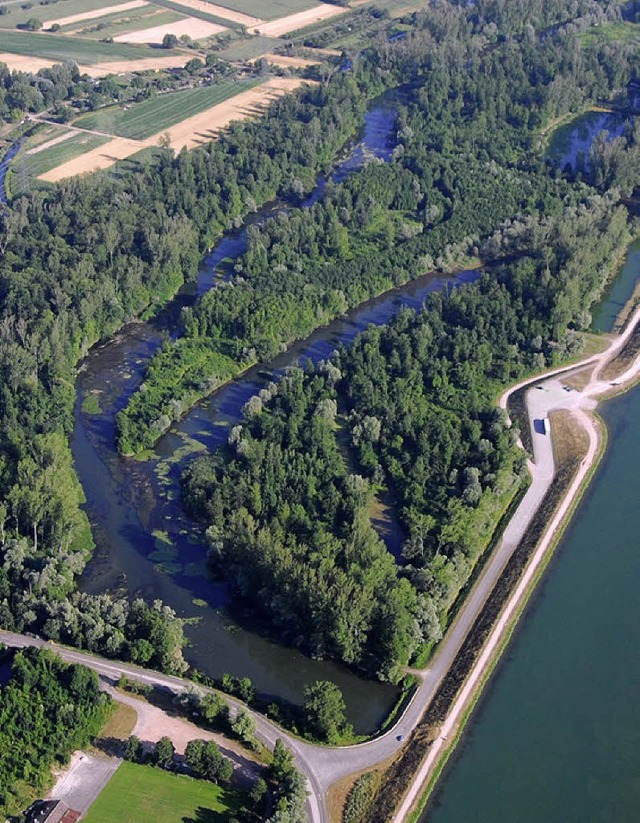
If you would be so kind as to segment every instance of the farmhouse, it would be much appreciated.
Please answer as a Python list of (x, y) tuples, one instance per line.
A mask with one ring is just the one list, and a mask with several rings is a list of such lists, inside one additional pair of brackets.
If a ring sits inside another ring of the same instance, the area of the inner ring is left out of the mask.
[(26, 813), (26, 823), (75, 823), (80, 818), (81, 813), (71, 809), (61, 800), (41, 800), (35, 802)]

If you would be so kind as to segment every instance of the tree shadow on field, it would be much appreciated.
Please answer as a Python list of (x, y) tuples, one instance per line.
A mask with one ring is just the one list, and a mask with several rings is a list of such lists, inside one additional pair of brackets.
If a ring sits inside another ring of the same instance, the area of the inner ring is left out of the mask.
[(102, 737), (94, 739), (93, 744), (94, 747), (105, 754), (111, 757), (122, 757), (124, 746), (123, 740), (115, 737)]
[(216, 812), (210, 809), (203, 807), (198, 807), (195, 812), (195, 816), (185, 816), (181, 818), (181, 823), (219, 823), (228, 820), (228, 812)]

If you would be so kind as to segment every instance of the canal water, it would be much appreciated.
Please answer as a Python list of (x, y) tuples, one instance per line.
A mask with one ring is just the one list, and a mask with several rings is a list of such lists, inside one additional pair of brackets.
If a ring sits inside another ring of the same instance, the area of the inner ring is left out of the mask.
[(606, 291), (600, 304), (594, 311), (593, 316), (592, 328), (596, 331), (607, 332), (611, 330), (619, 313), (631, 296), (640, 275), (640, 240), (636, 240), (630, 247), (627, 253), (625, 261), (619, 273)]
[[(205, 261), (196, 283), (187, 286), (153, 322), (132, 324), (105, 345), (95, 347), (82, 365), (77, 385), (76, 422), (72, 443), (75, 465), (87, 498), (86, 505), (98, 546), (80, 585), (86, 592), (118, 591), (151, 599), (160, 598), (191, 622), (185, 629), (190, 643), (184, 654), (189, 662), (211, 676), (218, 676), (225, 672), (250, 677), (261, 693), (301, 702), (305, 686), (321, 678), (335, 681), (345, 693), (350, 721), (358, 732), (374, 731), (399, 695), (396, 688), (357, 677), (353, 672), (332, 662), (312, 660), (267, 638), (255, 613), (237, 613), (226, 584), (211, 582), (206, 575), (206, 541), (198, 526), (186, 517), (180, 504), (179, 478), (187, 462), (200, 451), (226, 442), (230, 426), (239, 420), (245, 402), (287, 366), (309, 359), (314, 362), (327, 357), (340, 343), (347, 343), (371, 323), (384, 324), (404, 306), (420, 307), (430, 292), (477, 278), (477, 271), (450, 277), (427, 276), (375, 299), (290, 349), (270, 364), (268, 372), (257, 366), (198, 405), (157, 444), (155, 455), (143, 462), (121, 458), (115, 451), (115, 416), (140, 384), (149, 359), (167, 336), (175, 334), (180, 310), (224, 278), (228, 264), (246, 249), (246, 228), (225, 235)], [(387, 161), (392, 151), (398, 99), (386, 94), (369, 108), (361, 137), (329, 178), (337, 183), (372, 157)], [(250, 218), (249, 223), (266, 219), (287, 205), (274, 203)], [(322, 178), (303, 205), (310, 205), (323, 194), (328, 178)], [(386, 522), (383, 538), (399, 541), (397, 524)]]
[[(523, 823), (631, 823), (640, 819), (640, 599), (637, 592), (640, 575), (640, 495), (638, 479), (640, 460), (640, 388), (603, 405), (600, 410), (609, 432), (608, 449), (589, 488), (482, 699), (458, 749), (420, 821), (434, 823), (496, 823), (504, 821)], [(617, 314), (631, 294), (640, 275), (640, 243), (632, 244), (623, 268), (594, 315), (594, 329), (609, 331)]]
[(638, 478), (640, 459), (640, 389), (605, 404), (602, 411), (611, 438), (608, 451), (570, 529), (557, 550), (556, 556), (480, 706), (457, 756), (422, 820), (438, 823), (517, 821), (521, 823), (625, 823), (639, 820), (640, 800), (640, 599), (637, 592), (640, 575), (640, 500)]

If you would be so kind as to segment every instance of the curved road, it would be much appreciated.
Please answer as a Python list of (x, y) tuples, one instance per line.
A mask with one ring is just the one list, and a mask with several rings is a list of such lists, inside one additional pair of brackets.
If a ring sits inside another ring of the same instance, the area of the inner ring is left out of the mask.
[[(259, 714), (254, 713), (258, 737), (272, 748), (277, 738), (282, 738), (295, 754), (299, 768), (305, 775), (311, 789), (308, 803), (312, 823), (329, 823), (325, 800), (326, 792), (333, 783), (348, 775), (374, 766), (395, 754), (402, 746), (399, 736), (407, 737), (418, 724), (425, 710), (435, 695), (441, 681), (453, 663), (462, 644), (544, 497), (554, 476), (553, 448), (550, 436), (535, 430), (534, 420), (547, 418), (550, 411), (570, 408), (590, 435), (591, 447), (579, 475), (581, 482), (591, 466), (596, 452), (595, 430), (592, 419), (586, 412), (596, 407), (595, 397), (611, 389), (611, 383), (598, 378), (604, 366), (617, 354), (633, 331), (640, 317), (639, 307), (622, 335), (615, 337), (606, 351), (573, 364), (524, 381), (506, 391), (500, 399), (500, 406), (505, 409), (509, 396), (515, 391), (534, 382), (543, 388), (527, 392), (527, 404), (533, 432), (534, 462), (529, 465), (533, 481), (506, 528), (500, 543), (487, 563), (428, 667), (419, 674), (421, 682), (411, 701), (398, 721), (383, 735), (367, 742), (347, 747), (331, 748), (305, 742), (293, 736)], [(45, 642), (37, 638), (0, 631), (0, 642), (13, 647), (35, 646), (51, 648), (67, 661), (86, 665), (104, 677), (116, 679), (122, 674), (144, 682), (178, 691), (195, 688), (205, 692), (209, 689), (186, 680)], [(428, 772), (423, 771), (438, 758), (443, 742), (440, 737), (433, 746), (396, 820), (400, 821), (418, 793)], [(557, 375), (573, 372), (591, 364), (595, 367), (585, 391), (566, 391)], [(640, 372), (639, 360), (614, 382), (618, 385), (636, 378)], [(555, 517), (544, 538), (551, 540), (556, 527)], [(238, 701), (225, 696), (234, 711), (244, 705)], [(450, 716), (445, 722), (446, 729), (453, 726), (456, 701)], [(569, 493), (562, 514), (572, 501)]]

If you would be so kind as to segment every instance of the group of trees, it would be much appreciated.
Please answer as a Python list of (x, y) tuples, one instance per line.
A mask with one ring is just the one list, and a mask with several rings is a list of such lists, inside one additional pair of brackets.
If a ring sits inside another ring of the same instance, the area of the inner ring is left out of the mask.
[(137, 763), (155, 765), (164, 769), (174, 769), (179, 762), (183, 762), (189, 770), (195, 777), (215, 783), (228, 784), (233, 774), (233, 766), (230, 760), (223, 756), (218, 745), (212, 740), (195, 739), (188, 742), (185, 751), (184, 758), (176, 759), (175, 747), (170, 738), (165, 736), (159, 739), (156, 744), (144, 745), (135, 735), (131, 735), (125, 742), (123, 756), (128, 760)]
[[(615, 209), (616, 189), (602, 198), (582, 182), (564, 179), (534, 151), (537, 133), (543, 122), (627, 82), (638, 57), (621, 48), (566, 49), (567, 36), (510, 39), (490, 49), (478, 49), (474, 40), (477, 18), (443, 4), (398, 51), (381, 51), (376, 57), (392, 74), (402, 66), (407, 75), (420, 78), (398, 119), (399, 146), (389, 167), (371, 165), (334, 188), (311, 209), (278, 216), (250, 232), (249, 250), (235, 265), (236, 277), (225, 287), (209, 292), (183, 319), (184, 338), (165, 349), (151, 368), (146, 385), (119, 419), (121, 447), (131, 451), (154, 438), (171, 402), (183, 407), (184, 387), (194, 392), (189, 353), (207, 351), (242, 363), (271, 355), (296, 337), (393, 283), (401, 283), (434, 265), (445, 268), (463, 252), (493, 259), (518, 255), (522, 258), (454, 295), (434, 297), (417, 320), (406, 313), (384, 330), (371, 330), (331, 363), (306, 374), (297, 369), (250, 401), (243, 425), (232, 431), (228, 448), (192, 464), (184, 480), (187, 504), (208, 519), (213, 561), (225, 569), (242, 594), (258, 602), (284, 637), (317, 655), (328, 655), (394, 680), (421, 642), (438, 640), (446, 612), (465, 583), (499, 516), (519, 487), (520, 460), (492, 400), (498, 388), (527, 369), (539, 368), (576, 350), (575, 330), (588, 324), (588, 310), (610, 273), (610, 261), (629, 238), (624, 209)], [(369, 511), (376, 484), (392, 485), (408, 537), (403, 550), (405, 566), (399, 569), (370, 526)], [(347, 422), (360, 473), (350, 471), (336, 430)], [(605, 193), (616, 180), (603, 174), (591, 181)], [(634, 157), (634, 140), (622, 150)]]
[[(310, 187), (359, 127), (368, 97), (409, 78), (416, 81), (407, 104), (400, 110), (395, 160), (386, 168), (371, 166), (329, 191), (324, 203), (275, 220), (254, 233), (232, 283), (212, 293), (184, 318), (184, 340), (178, 344), (203, 351), (195, 386), (172, 373), (173, 354), (158, 371), (158, 386), (120, 419), (120, 448), (132, 452), (149, 434), (163, 430), (166, 403), (207, 392), (218, 369), (268, 356), (299, 335), (392, 283), (401, 283), (434, 265), (447, 267), (468, 251), (498, 258), (505, 250), (526, 253), (491, 285), (484, 281), (465, 297), (433, 302), (434, 322), (441, 323), (444, 349), (421, 341), (427, 359), (405, 355), (404, 348), (419, 344), (412, 322), (370, 342), (381, 347), (382, 361), (375, 367), (393, 386), (388, 408), (397, 420), (376, 412), (383, 396), (373, 391), (360, 403), (348, 392), (349, 381), (365, 383), (356, 359), (339, 361), (310, 374), (293, 373), (252, 405), (245, 424), (234, 432), (226, 465), (220, 455), (194, 467), (186, 485), (193, 505), (207, 514), (215, 550), (227, 559), (239, 588), (257, 598), (291, 640), (390, 678), (424, 638), (438, 635), (436, 605), (429, 576), (448, 563), (461, 543), (460, 528), (444, 539), (439, 518), (472, 516), (500, 488), (501, 469), (509, 469), (511, 449), (499, 420), (492, 419), (482, 380), (501, 381), (513, 376), (494, 347), (517, 346), (513, 359), (523, 368), (560, 355), (573, 342), (567, 324), (583, 326), (591, 298), (607, 274), (601, 253), (622, 239), (624, 219), (587, 184), (564, 179), (550, 169), (534, 150), (537, 130), (547, 120), (622, 86), (637, 68), (638, 56), (626, 44), (596, 43), (584, 51), (575, 33), (561, 28), (541, 40), (516, 22), (526, 16), (521, 3), (435, 4), (402, 43), (379, 43), (355, 62), (352, 70), (276, 102), (260, 120), (235, 127), (213, 144), (118, 176), (95, 176), (30, 193), (4, 207), (0, 216), (0, 624), (46, 632), (107, 654), (129, 654), (134, 659), (180, 671), (181, 624), (162, 605), (141, 607), (72, 593), (92, 544), (66, 441), (73, 425), (74, 366), (93, 344), (151, 306), (164, 303), (185, 279), (195, 276), (201, 255), (220, 233), (275, 195), (298, 197)], [(394, 483), (407, 515), (402, 514), (412, 542), (408, 551), (426, 583), (398, 568), (369, 525), (369, 503), (376, 483)], [(595, 11), (595, 2), (537, 3), (546, 24)], [(347, 470), (335, 426), (348, 426), (355, 457), (363, 462), (358, 472)], [(421, 377), (414, 416), (392, 393)], [(517, 7), (524, 16), (500, 23), (515, 36), (494, 39), (484, 29)], [(401, 439), (420, 444), (423, 458), (414, 470), (404, 456)], [(433, 512), (411, 511), (412, 494), (424, 499), (435, 489)], [(437, 446), (421, 445), (416, 420), (425, 420)], [(503, 324), (481, 308), (481, 295), (507, 318)], [(594, 183), (604, 190), (619, 178), (603, 171)], [(463, 459), (457, 476), (442, 469), (453, 465), (451, 449)], [(480, 328), (464, 327), (462, 310), (472, 313)], [(455, 371), (445, 362), (454, 357), (469, 359)], [(389, 353), (384, 347), (396, 342), (402, 356)], [(218, 357), (209, 375), (202, 362)], [(585, 249), (568, 242), (573, 232)], [(471, 438), (459, 453), (457, 439)]]
[(182, 674), (188, 669), (182, 653), (185, 644), (184, 621), (176, 616), (175, 612), (158, 600), (149, 605), (139, 597), (131, 602), (123, 597), (80, 593), (73, 590), (73, 575), (81, 573), (85, 560), (84, 554), (72, 551), (68, 546), (62, 546), (54, 553), (34, 552), (34, 545), (26, 537), (6, 539), (0, 547), (0, 625), (8, 629), (21, 632), (36, 628), (50, 638), (111, 657), (132, 661), (171, 673)]
[[(303, 706), (295, 706), (279, 699), (258, 694), (248, 677), (239, 678), (224, 674), (221, 679), (212, 680), (204, 678), (211, 685), (227, 694), (235, 696), (257, 711), (262, 712), (283, 726), (309, 739), (337, 743), (351, 736), (353, 730), (345, 718), (346, 705), (342, 693), (337, 685), (329, 681), (317, 681), (305, 688)], [(256, 747), (255, 724), (249, 712), (241, 710), (233, 718), (229, 704), (220, 696), (210, 691), (201, 696), (195, 692), (184, 696), (183, 706), (192, 716), (198, 716), (202, 724), (237, 738), (251, 749)]]
[(50, 782), (52, 765), (64, 763), (75, 749), (84, 747), (98, 734), (104, 725), (111, 709), (111, 700), (108, 695), (100, 691), (97, 674), (83, 666), (67, 664), (49, 651), (30, 648), (16, 653), (13, 659), (10, 678), (6, 685), (0, 687), (0, 811), (2, 817), (21, 812), (33, 798), (34, 791), (45, 792)]
[[(630, 240), (626, 210), (595, 194), (587, 203), (564, 210), (558, 217), (527, 220), (486, 241), (520, 258), (481, 277), (479, 283), (430, 297), (423, 312), (402, 312), (386, 327), (369, 329), (327, 363), (311, 370), (293, 369), (246, 404), (244, 422), (230, 431), (228, 447), (193, 462), (185, 473), (185, 502), (207, 520), (212, 562), (271, 617), (282, 636), (314, 654), (333, 657), (395, 681), (420, 643), (438, 641), (446, 614), (486, 546), (499, 517), (518, 490), (523, 459), (493, 402), (500, 388), (528, 370), (541, 368), (575, 352), (580, 340), (573, 330), (589, 323), (588, 308), (604, 286), (619, 251)], [(370, 525), (370, 508), (375, 489), (382, 483), (392, 486), (408, 538), (403, 549), (405, 564), (399, 568)], [(355, 454), (348, 456), (340, 432), (347, 428)]]
[[(15, 199), (0, 215), (0, 467), (0, 623), (19, 629), (50, 633), (108, 655), (131, 652), (139, 660), (156, 666), (165, 653), (151, 654), (144, 644), (131, 645), (137, 638), (126, 629), (128, 605), (103, 596), (96, 598), (71, 594), (93, 546), (89, 526), (80, 506), (84, 497), (74, 474), (67, 438), (73, 427), (74, 367), (91, 345), (149, 307), (165, 302), (186, 278), (195, 276), (202, 253), (219, 233), (259, 204), (287, 190), (295, 178), (305, 187), (335, 155), (358, 126), (365, 102), (352, 78), (343, 77), (327, 88), (314, 87), (276, 102), (263, 119), (238, 126), (206, 148), (163, 159), (159, 164), (117, 177), (99, 176), (68, 181), (50, 190), (34, 192)], [(172, 637), (182, 626), (166, 609), (158, 611)]]
[[(571, 49), (560, 39), (520, 38), (489, 49), (477, 48), (472, 19), (445, 6), (446, 12), (434, 10), (409, 37), (403, 51), (383, 55), (394, 75), (400, 60), (406, 78), (416, 78), (399, 112), (395, 156), (389, 165), (370, 164), (340, 184), (328, 186), (322, 199), (308, 209), (291, 209), (248, 229), (249, 249), (235, 262), (232, 279), (209, 292), (182, 316), (182, 337), (167, 344), (151, 363), (142, 386), (118, 417), (119, 447), (125, 454), (148, 448), (198, 398), (251, 363), (268, 360), (292, 342), (379, 292), (403, 283), (433, 268), (448, 268), (476, 250), (479, 240), (513, 215), (551, 214), (584, 197), (585, 191), (558, 176), (533, 149), (542, 123), (626, 83), (638, 58), (622, 48), (593, 48), (584, 52), (576, 35)], [(592, 182), (602, 192), (619, 185), (632, 190), (638, 177), (637, 142), (615, 141), (595, 145)], [(437, 30), (444, 17), (453, 29)]]

